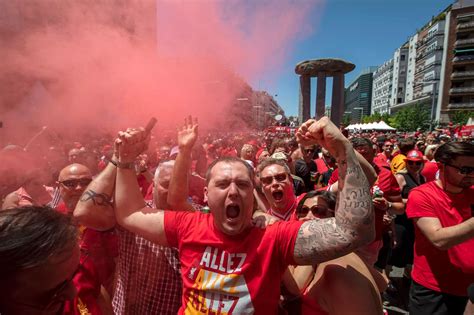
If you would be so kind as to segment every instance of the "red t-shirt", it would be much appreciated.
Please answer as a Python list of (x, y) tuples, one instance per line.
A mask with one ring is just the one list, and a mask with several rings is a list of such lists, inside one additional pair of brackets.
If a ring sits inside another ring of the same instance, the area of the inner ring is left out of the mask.
[[(439, 250), (428, 240), (415, 224), (414, 261), (412, 275), (413, 280), (426, 287), (435, 291), (466, 297), (468, 284), (474, 283), (474, 238), (445, 250)], [(413, 189), (409, 195), (406, 212), (409, 218), (432, 217), (438, 218), (443, 227), (456, 226), (472, 217), (471, 208), (474, 203), (474, 187), (467, 189), (461, 194), (451, 194), (444, 191), (434, 182), (430, 182)]]
[(286, 222), (278, 222), (264, 229), (253, 227), (244, 235), (231, 237), (222, 233), (215, 227), (212, 215), (196, 212), (178, 212), (170, 211), (165, 213), (165, 231), (169, 246), (179, 248), (183, 286), (182, 304), (179, 313), (206, 314), (210, 313), (223, 314), (245, 314), (249, 313), (264, 314), (276, 314), (279, 300), (281, 278), (288, 265), (295, 264), (293, 256), (294, 246), (299, 228), (303, 222), (298, 221)]
[[(379, 165), (383, 165), (390, 166), (390, 161), (385, 154), (385, 153), (381, 152), (383, 153), (376, 154), (378, 155), (374, 158), (374, 162)], [(390, 159), (392, 158), (391, 156)]]
[(424, 167), (422, 171), (421, 170), (421, 175), (425, 177), (426, 181), (427, 183), (436, 179), (436, 174), (438, 170), (438, 166), (436, 162), (431, 162), (427, 161), (424, 165)]
[[(395, 177), (388, 166), (381, 165), (374, 161), (376, 165), (373, 165), (378, 177), (373, 187), (378, 186), (383, 193), (383, 197), (390, 196), (395, 196), (400, 195), (401, 191), (397, 181)], [(385, 212), (380, 210), (374, 209), (375, 217), (375, 224), (376, 234), (375, 241), (382, 239), (382, 235), (385, 227), (383, 224), (383, 216)], [(329, 183), (331, 185), (338, 181), (338, 168), (333, 173)]]

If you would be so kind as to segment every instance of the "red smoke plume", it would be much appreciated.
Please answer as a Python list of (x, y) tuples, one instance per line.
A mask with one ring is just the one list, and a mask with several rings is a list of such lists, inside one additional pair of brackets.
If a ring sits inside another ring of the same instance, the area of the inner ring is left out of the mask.
[(201, 125), (215, 125), (231, 108), (240, 104), (235, 99), (250, 89), (247, 82), (256, 76), (275, 73), (295, 42), (310, 31), (315, 23), (315, 13), (320, 4), (319, 0), (285, 1), (169, 1), (69, 0), (32, 0), (28, 1), (1, 1), (0, 6), (0, 60), (0, 120), (4, 122), (0, 132), (0, 146), (13, 142), (23, 145), (45, 125), (58, 136), (73, 139), (81, 134), (107, 131), (112, 134), (124, 127), (145, 124), (150, 116), (158, 117), (158, 126), (172, 126), (188, 114), (199, 117)]

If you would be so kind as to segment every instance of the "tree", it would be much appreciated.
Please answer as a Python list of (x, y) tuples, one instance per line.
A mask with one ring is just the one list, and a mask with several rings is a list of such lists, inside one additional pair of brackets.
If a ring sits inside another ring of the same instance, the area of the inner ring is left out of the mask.
[(349, 114), (344, 114), (342, 118), (342, 124), (345, 126), (349, 126), (351, 123), (351, 115)]
[(401, 131), (414, 131), (420, 128), (424, 130), (428, 129), (430, 122), (430, 114), (429, 110), (419, 103), (412, 106), (407, 107), (397, 112), (393, 118), (391, 122), (394, 127)]
[(388, 113), (382, 114), (378, 113), (380, 112), (375, 112), (375, 113), (369, 116), (363, 116), (362, 118), (362, 122), (365, 123), (370, 123), (384, 121), (388, 123), (390, 116)]
[(462, 110), (458, 111), (454, 111), (454, 113), (450, 114), (450, 119), (453, 123), (455, 125), (459, 124), (460, 125), (465, 125), (470, 117), (474, 117), (474, 111), (465, 110)]

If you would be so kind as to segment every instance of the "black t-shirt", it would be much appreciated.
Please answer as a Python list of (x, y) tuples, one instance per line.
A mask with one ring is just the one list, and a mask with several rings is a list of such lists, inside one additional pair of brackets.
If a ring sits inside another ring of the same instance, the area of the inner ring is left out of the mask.
[(312, 160), (311, 160), (307, 163), (303, 160), (302, 159), (298, 159), (295, 164), (295, 175), (296, 175), (303, 179), (303, 180), (305, 184), (305, 191), (307, 192), (313, 190), (314, 190), (314, 186), (316, 182), (315, 180), (315, 176), (313, 176), (313, 180), (311, 180), (311, 173), (317, 173), (317, 168), (316, 163)]

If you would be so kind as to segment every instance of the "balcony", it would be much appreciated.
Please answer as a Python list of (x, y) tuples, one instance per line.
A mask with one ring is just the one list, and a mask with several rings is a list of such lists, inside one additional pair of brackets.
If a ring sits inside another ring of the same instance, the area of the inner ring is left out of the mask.
[(465, 55), (463, 56), (455, 56), (452, 61), (457, 64), (465, 64), (474, 63), (474, 55)]
[(457, 40), (455, 42), (455, 47), (474, 46), (474, 38), (467, 38), (469, 39), (465, 39)]
[(451, 95), (456, 94), (456, 95), (460, 94), (467, 95), (474, 94), (474, 87), (458, 87), (456, 88), (452, 88), (450, 89), (450, 93)]
[(451, 79), (454, 80), (461, 80), (470, 78), (474, 78), (474, 70), (472, 71), (461, 71), (453, 72), (451, 75)]
[(448, 105), (448, 109), (474, 109), (474, 103), (472, 102), (468, 103), (451, 103)]
[(462, 32), (471, 31), (469, 30), (474, 29), (474, 21), (470, 21), (472, 22), (460, 23), (458, 24), (456, 28), (456, 29), (458, 32)]

